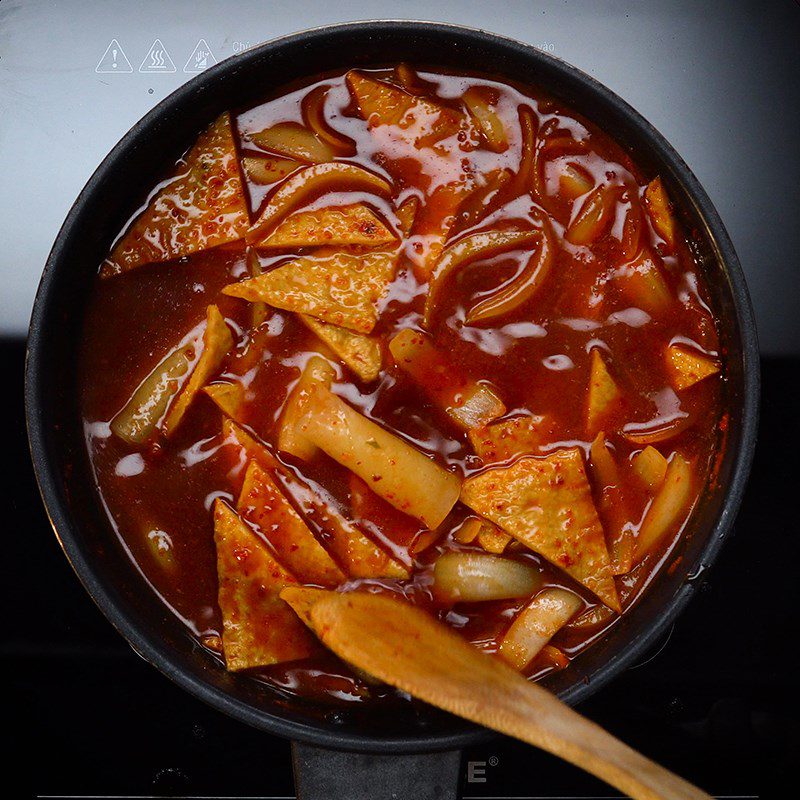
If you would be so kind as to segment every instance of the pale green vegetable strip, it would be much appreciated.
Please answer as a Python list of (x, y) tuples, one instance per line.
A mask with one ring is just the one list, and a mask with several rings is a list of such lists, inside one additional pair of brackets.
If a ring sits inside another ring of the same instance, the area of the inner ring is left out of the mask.
[(151, 437), (165, 413), (173, 397), (177, 394), (190, 370), (194, 347), (194, 343), (188, 343), (174, 350), (167, 355), (140, 384), (127, 403), (113, 419), (110, 424), (112, 432), (120, 438), (133, 445), (142, 445)]

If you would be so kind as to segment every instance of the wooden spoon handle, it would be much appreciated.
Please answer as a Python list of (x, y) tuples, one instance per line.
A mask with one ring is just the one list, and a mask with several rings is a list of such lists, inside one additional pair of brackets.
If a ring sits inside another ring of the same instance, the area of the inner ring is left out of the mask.
[(473, 697), (472, 703), (464, 693), (452, 693), (444, 704), (434, 697), (423, 699), (480, 724), (524, 741), (574, 764), (637, 800), (711, 800), (709, 795), (647, 758), (567, 706), (540, 686), (523, 680), (523, 685), (504, 677), (502, 690), (498, 688), (488, 703)]
[(711, 800), (710, 796), (648, 759), (565, 705), (548, 691), (528, 681), (498, 659), (480, 653), (459, 636), (421, 610), (392, 597), (362, 592), (341, 593), (296, 587), (284, 589), (282, 596), (330, 649), (346, 661), (403, 691), (449, 712), (534, 745), (580, 767), (637, 800)]

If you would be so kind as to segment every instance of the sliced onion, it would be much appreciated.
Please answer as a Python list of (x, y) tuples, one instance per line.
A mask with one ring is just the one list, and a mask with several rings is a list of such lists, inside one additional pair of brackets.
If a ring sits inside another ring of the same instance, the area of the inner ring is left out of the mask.
[(491, 386), (473, 379), (459, 367), (453, 364), (441, 350), (434, 345), (426, 334), (410, 329), (404, 329), (394, 336), (389, 345), (389, 349), (398, 367), (408, 374), (431, 399), (460, 426), (466, 430), (483, 426), (507, 412), (505, 405)]
[(519, 167), (514, 177), (510, 182), (507, 190), (510, 200), (528, 192), (532, 185), (537, 129), (537, 119), (530, 108), (524, 106), (519, 109), (519, 121), (521, 133), (521, 153)]
[(477, 517), (470, 517), (465, 520), (453, 534), (453, 538), (458, 542), (462, 544), (470, 544), (476, 539), (483, 526), (483, 520)]
[(600, 432), (593, 442), (590, 451), (591, 473), (600, 495), (599, 511), (605, 527), (607, 544), (610, 552), (613, 574), (626, 574), (632, 568), (634, 544), (633, 531), (629, 524), (629, 514), (621, 490), (621, 482), (618, 468), (613, 456), (607, 445), (604, 432)]
[[(257, 328), (269, 317), (270, 313), (268, 305), (262, 301), (256, 301), (250, 304), (251, 308), (251, 320), (252, 328)], [(253, 277), (257, 277), (263, 273), (263, 269), (259, 258), (255, 248), (249, 248), (247, 257), (249, 274)]]
[(398, 223), (399, 233), (404, 237), (408, 237), (413, 228), (419, 208), (420, 202), (418, 197), (411, 196), (404, 200), (395, 212)]
[(668, 532), (675, 529), (690, 506), (693, 493), (693, 471), (691, 465), (679, 453), (675, 453), (671, 459), (662, 485), (646, 514), (641, 526), (636, 542), (636, 560), (639, 560), (658, 546)]
[(537, 230), (494, 230), (469, 235), (444, 250), (431, 279), (424, 307), (423, 324), (429, 330), (433, 317), (441, 300), (444, 286), (449, 276), (459, 269), (480, 259), (487, 259), (512, 250), (534, 246), (540, 239), (542, 234)]
[(508, 139), (501, 118), (486, 96), (486, 91), (478, 87), (472, 87), (464, 93), (463, 100), (470, 113), (477, 123), (486, 141), (489, 148), (495, 152), (504, 152), (508, 147)]
[(561, 195), (570, 200), (574, 200), (590, 192), (594, 187), (594, 181), (589, 174), (578, 165), (573, 163), (567, 163), (559, 177), (559, 186)]
[(520, 273), (489, 296), (476, 304), (467, 312), (466, 319), (467, 324), (474, 324), (508, 315), (530, 300), (547, 278), (555, 261), (557, 242), (550, 223), (545, 215), (539, 214), (541, 225), (541, 234), (538, 247), (528, 260), (524, 268)]
[(309, 128), (315, 133), (318, 138), (329, 146), (340, 155), (351, 155), (355, 153), (355, 145), (352, 140), (331, 128), (325, 117), (324, 108), (328, 87), (324, 86), (318, 86), (303, 98), (301, 107), (304, 121)]
[(542, 579), (538, 570), (528, 564), (494, 555), (468, 552), (449, 552), (440, 556), (434, 564), (434, 594), (441, 602), (475, 602), (518, 598), (531, 596), (541, 585)]
[(144, 535), (147, 546), (155, 563), (157, 563), (166, 573), (174, 573), (178, 565), (175, 555), (172, 540), (168, 533), (155, 526), (145, 526)]
[(313, 164), (325, 163), (333, 160), (336, 154), (334, 150), (327, 142), (323, 141), (312, 131), (295, 122), (282, 122), (264, 130), (250, 134), (248, 138), (262, 149)]
[(533, 192), (539, 203), (551, 213), (555, 214), (556, 210), (547, 191), (545, 180), (545, 164), (547, 160), (567, 155), (580, 155), (588, 152), (588, 143), (576, 140), (565, 134), (557, 134), (554, 130), (557, 124), (557, 120), (552, 120), (542, 128), (536, 145), (531, 172), (531, 184)]
[(641, 250), (641, 235), (644, 222), (640, 206), (636, 203), (631, 206), (626, 214), (622, 232), (622, 236), (620, 244), (622, 257), (627, 262), (633, 261), (637, 255)]
[(398, 83), (407, 91), (414, 93), (417, 89), (418, 77), (415, 71), (405, 62), (402, 62), (395, 67), (395, 73)]
[(692, 413), (666, 421), (657, 419), (650, 423), (628, 423), (621, 431), (622, 436), (629, 441), (638, 445), (647, 445), (661, 443), (677, 436), (692, 427), (697, 419)]
[(616, 612), (601, 603), (591, 607), (576, 617), (568, 625), (569, 631), (579, 631), (583, 633), (596, 629), (607, 624), (618, 615)]
[(577, 612), (584, 602), (574, 593), (558, 588), (549, 588), (537, 594), (531, 603), (517, 616), (500, 644), (498, 653), (509, 664), (519, 671), (523, 671), (550, 640)]
[(247, 156), (242, 159), (242, 164), (247, 177), (254, 183), (261, 185), (269, 185), (284, 179), (292, 172), (300, 167), (301, 163), (293, 159), (265, 156), (254, 157)]
[(567, 241), (577, 245), (590, 245), (599, 239), (606, 231), (613, 221), (615, 209), (620, 192), (620, 187), (606, 184), (598, 187), (586, 198), (578, 214), (570, 224), (565, 234)]
[(464, 200), (459, 206), (457, 217), (450, 232), (451, 237), (478, 223), (486, 214), (489, 209), (496, 207), (496, 202), (502, 203), (502, 199), (497, 201), (498, 197), (502, 198), (514, 174), (507, 168), (502, 169), (494, 170), (485, 176), (483, 185), (476, 187)]
[(360, 167), (346, 163), (327, 163), (307, 167), (291, 176), (274, 192), (260, 216), (247, 232), (246, 239), (249, 243), (258, 243), (282, 220), (302, 203), (316, 195), (336, 189), (347, 191), (371, 191), (383, 195), (391, 194), (391, 186), (386, 180)]

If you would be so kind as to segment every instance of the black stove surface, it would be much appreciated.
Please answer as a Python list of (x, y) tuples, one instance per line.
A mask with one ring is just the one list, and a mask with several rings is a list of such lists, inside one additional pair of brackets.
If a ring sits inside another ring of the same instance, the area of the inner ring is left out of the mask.
[[(289, 744), (236, 722), (189, 696), (138, 657), (102, 616), (75, 578), (53, 535), (38, 496), (27, 449), (21, 393), (24, 342), (0, 339), (0, 373), (8, 377), (2, 407), (7, 432), (3, 604), (6, 618), (2, 664), (9, 760), (5, 773), (20, 788), (3, 792), (6, 797), (294, 797)], [(797, 407), (799, 359), (768, 359), (763, 362), (764, 400), (759, 444), (752, 476), (736, 528), (701, 590), (666, 638), (648, 656), (580, 707), (583, 713), (651, 757), (720, 798), (797, 798), (797, 789), (785, 790), (800, 749), (795, 683), (797, 671), (792, 645), (799, 597), (795, 566), (800, 560), (797, 470), (793, 469), (799, 430)], [(612, 798), (619, 794), (575, 769), (519, 743), (500, 737), (464, 753), (461, 790), (462, 798)]]

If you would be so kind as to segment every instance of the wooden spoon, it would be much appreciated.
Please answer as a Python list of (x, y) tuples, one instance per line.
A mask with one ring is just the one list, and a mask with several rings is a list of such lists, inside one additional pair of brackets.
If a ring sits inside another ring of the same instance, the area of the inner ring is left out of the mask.
[(636, 800), (711, 800), (710, 796), (646, 758), (567, 706), (546, 690), (527, 680), (498, 659), (481, 653), (455, 633), (422, 610), (391, 596), (357, 591), (348, 593), (289, 586), (280, 595), (329, 648), (344, 660), (382, 680), (430, 704), (543, 749), (591, 773)]

